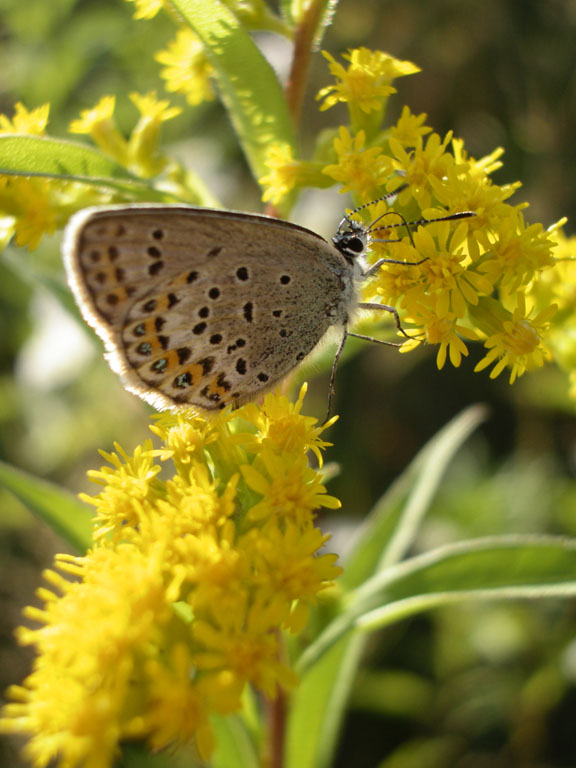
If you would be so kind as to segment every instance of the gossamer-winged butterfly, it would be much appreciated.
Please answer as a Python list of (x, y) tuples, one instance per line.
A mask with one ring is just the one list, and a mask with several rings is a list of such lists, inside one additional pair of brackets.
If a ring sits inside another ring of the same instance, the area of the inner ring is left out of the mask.
[[(394, 314), (397, 327), (402, 331), (395, 309), (383, 305), (360, 303), (357, 297), (357, 283), (375, 274), (385, 260), (367, 268), (362, 260), (375, 229), (345, 215), (331, 244), (312, 231), (291, 223), (261, 215), (192, 207), (155, 204), (130, 204), (82, 210), (71, 218), (66, 230), (63, 249), (69, 282), (82, 315), (104, 341), (111, 370), (120, 375), (126, 388), (159, 409), (194, 406), (204, 409), (220, 409), (231, 403), (238, 405), (253, 400), (282, 379), (310, 353), (333, 325), (342, 328), (342, 338), (336, 355), (330, 384), (329, 411), (331, 406), (336, 365), (347, 336), (356, 336), (346, 329), (355, 309), (383, 309)], [(423, 224), (430, 220), (406, 223), (403, 218), (400, 227)], [(474, 215), (468, 212), (444, 217), (450, 219)], [(404, 186), (384, 198), (393, 198)]]

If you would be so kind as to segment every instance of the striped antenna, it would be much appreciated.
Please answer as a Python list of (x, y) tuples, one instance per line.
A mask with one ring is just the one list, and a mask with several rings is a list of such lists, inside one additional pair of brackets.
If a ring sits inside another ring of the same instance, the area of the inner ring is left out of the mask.
[[(413, 231), (422, 225), (445, 221), (457, 220), (477, 216), (474, 212), (468, 211), (460, 212), (433, 219), (422, 218), (414, 221), (407, 221), (405, 217), (400, 213), (395, 211), (390, 211), (383, 214), (373, 221), (367, 229), (370, 236), (370, 241), (383, 243), (396, 242), (400, 242), (402, 238), (386, 239), (376, 239), (371, 237), (373, 232), (381, 230), (388, 230), (405, 226), (412, 245), (414, 246)], [(374, 227), (374, 224), (384, 217), (390, 215), (394, 215), (400, 218), (402, 222), (395, 224), (391, 224), (387, 226)]]
[(340, 230), (345, 223), (351, 224), (351, 217), (360, 211), (380, 201), (388, 201), (396, 197), (402, 191), (409, 187), (408, 183), (403, 184), (395, 190), (385, 195), (360, 206), (344, 216), (337, 229)]

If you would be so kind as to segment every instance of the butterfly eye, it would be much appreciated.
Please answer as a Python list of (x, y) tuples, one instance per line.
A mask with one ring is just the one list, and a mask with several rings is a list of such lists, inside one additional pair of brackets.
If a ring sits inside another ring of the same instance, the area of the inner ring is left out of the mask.
[(355, 253), (360, 254), (362, 253), (365, 247), (365, 243), (360, 237), (356, 236), (352, 236), (347, 240), (346, 245), (347, 250), (352, 251)]
[(364, 253), (366, 249), (366, 235), (353, 232), (338, 233), (333, 239), (333, 243), (343, 256), (349, 260), (353, 260)]

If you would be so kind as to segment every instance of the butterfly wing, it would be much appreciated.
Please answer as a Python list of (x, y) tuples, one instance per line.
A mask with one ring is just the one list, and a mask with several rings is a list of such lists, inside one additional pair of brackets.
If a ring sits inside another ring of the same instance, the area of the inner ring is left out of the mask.
[(315, 346), (332, 324), (345, 323), (354, 298), (352, 268), (335, 248), (309, 230), (268, 217), (224, 211), (187, 207), (145, 205), (90, 209), (74, 216), (67, 230), (64, 249), (69, 281), (83, 315), (105, 342), (111, 367), (122, 376), (126, 387), (159, 408), (190, 405), (211, 409), (251, 400), (289, 373)]

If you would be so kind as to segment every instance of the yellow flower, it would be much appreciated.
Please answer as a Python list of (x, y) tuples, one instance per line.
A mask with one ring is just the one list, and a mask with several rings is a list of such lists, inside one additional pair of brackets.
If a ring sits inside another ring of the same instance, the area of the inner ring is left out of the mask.
[(228, 610), (226, 605), (214, 604), (211, 609), (211, 622), (201, 621), (195, 622), (193, 630), (194, 638), (202, 648), (194, 656), (194, 661), (200, 670), (229, 670), (237, 681), (254, 683), (268, 698), (276, 698), (278, 685), (286, 689), (293, 688), (297, 683), (298, 679), (296, 675), (286, 664), (279, 660), (279, 641), (277, 633), (271, 630), (278, 625), (280, 618), (276, 607), (256, 602), (246, 608), (242, 614)]
[(177, 509), (185, 528), (185, 532), (196, 532), (209, 529), (213, 526), (222, 527), (235, 511), (235, 500), (238, 475), (234, 475), (220, 492), (221, 483), (213, 480), (206, 465), (194, 461), (187, 476), (178, 476), (166, 482), (166, 500), (173, 509)]
[(127, 150), (127, 142), (118, 130), (114, 119), (115, 99), (114, 95), (107, 95), (102, 97), (93, 108), (82, 111), (80, 117), (69, 124), (69, 132), (89, 135), (100, 149), (122, 164), (126, 164)]
[(405, 146), (415, 146), (419, 138), (431, 132), (432, 128), (423, 124), (427, 116), (424, 112), (419, 115), (414, 115), (408, 106), (404, 106), (400, 117), (395, 125), (390, 128), (390, 136)]
[(279, 203), (283, 198), (289, 194), (296, 184), (298, 179), (298, 162), (294, 160), (291, 146), (287, 144), (273, 144), (267, 150), (265, 163), (272, 173), (259, 179), (259, 184), (265, 190), (262, 196), (264, 202), (270, 201), (275, 204)]
[(480, 295), (490, 294), (493, 288), (492, 283), (473, 269), (462, 247), (467, 231), (468, 222), (462, 222), (453, 232), (449, 240), (450, 228), (449, 221), (435, 225), (438, 244), (432, 236), (430, 227), (422, 227), (414, 235), (414, 242), (418, 253), (424, 261), (419, 267), (423, 278), (421, 287), (430, 296), (434, 296), (436, 313), (441, 317), (451, 311), (456, 317), (461, 318), (465, 315), (469, 304), (476, 305)]
[(149, 429), (162, 440), (165, 447), (161, 449), (159, 455), (163, 461), (172, 460), (179, 473), (187, 473), (193, 460), (203, 455), (204, 449), (218, 438), (215, 428), (215, 421), (208, 422), (203, 417), (197, 416), (191, 411), (173, 413), (166, 411), (152, 417), (156, 421)]
[(47, 577), (56, 584), (62, 596), (44, 590), (45, 610), (29, 609), (27, 615), (44, 626), (35, 630), (21, 629), (19, 636), (21, 644), (36, 646), (38, 653), (31, 676), (9, 693), (17, 702), (6, 706), (2, 723), (3, 730), (28, 732), (31, 736), (24, 753), (35, 765), (43, 766), (57, 759), (60, 765), (83, 765), (104, 768), (111, 765), (116, 752), (118, 739), (128, 735), (142, 735), (134, 727), (126, 699), (139, 677), (136, 664), (137, 649), (147, 648), (155, 632), (171, 617), (165, 602), (158, 556), (143, 555), (132, 549), (115, 551), (99, 549), (84, 558), (61, 558), (59, 567), (64, 569), (69, 560), (73, 572), (81, 577), (81, 582), (69, 582), (49, 572)]
[(44, 135), (48, 121), (50, 105), (46, 104), (32, 110), (28, 110), (20, 101), (15, 104), (15, 112), (11, 121), (7, 116), (0, 114), (0, 133), (16, 133), (32, 135)]
[(553, 262), (552, 253), (554, 242), (550, 234), (544, 231), (542, 225), (538, 223), (527, 226), (521, 213), (511, 210), (510, 214), (496, 222), (490, 236), (492, 246), (488, 257), (482, 264), (480, 268), (494, 284), (498, 282), (502, 291), (506, 295), (516, 292), (520, 288), (525, 286), (544, 270), (552, 266)]
[(419, 312), (419, 307), (428, 306), (439, 319), (449, 314), (462, 319), (470, 305), (476, 305), (480, 295), (489, 295), (493, 288), (492, 283), (477, 271), (467, 255), (464, 246), (468, 228), (466, 219), (451, 232), (451, 222), (445, 222), (420, 228), (413, 234), (413, 245), (405, 241), (396, 245), (395, 257), (418, 265), (405, 267), (397, 264), (384, 265), (371, 285), (382, 298), (383, 303), (396, 303), (402, 296), (401, 304), (412, 317)]
[(127, 2), (134, 2), (136, 7), (134, 14), (134, 19), (151, 19), (159, 13), (164, 7), (168, 7), (166, 0), (127, 0)]
[(285, 621), (285, 626), (293, 632), (297, 632), (303, 629), (308, 617), (310, 606), (316, 603), (318, 593), (330, 586), (332, 581), (341, 574), (342, 569), (335, 565), (336, 554), (317, 554), (329, 538), (316, 527), (308, 527), (303, 531), (293, 522), (289, 520), (281, 527), (276, 520), (266, 528), (266, 536), (259, 535), (257, 531), (252, 530), (253, 535), (244, 537), (243, 544), (249, 560), (255, 563), (256, 577), (264, 590), (268, 590), (270, 597), (282, 595), (291, 606), (290, 615)]
[(329, 62), (330, 71), (338, 80), (337, 84), (325, 87), (317, 95), (318, 100), (324, 100), (320, 108), (325, 111), (339, 102), (345, 102), (367, 113), (380, 110), (387, 97), (396, 90), (389, 84), (398, 77), (419, 72), (419, 68), (410, 62), (398, 60), (381, 51), (371, 51), (365, 48), (351, 50), (342, 57), (351, 63), (347, 70), (325, 51), (322, 53)]
[(257, 452), (269, 450), (279, 454), (301, 454), (311, 450), (315, 455), (319, 465), (322, 466), (322, 451), (333, 444), (320, 440), (320, 435), (336, 421), (336, 416), (319, 427), (316, 418), (303, 416), (301, 410), (308, 384), (303, 384), (296, 402), (292, 403), (286, 396), (267, 393), (261, 406), (251, 403), (244, 406), (236, 412), (237, 417), (244, 419), (254, 425), (257, 431), (252, 434), (237, 434), (236, 440), (241, 441), (247, 452)]
[(271, 172), (267, 175), (260, 178), (258, 182), (264, 191), (262, 197), (263, 202), (269, 201), (276, 205), (293, 190), (298, 187), (326, 187), (331, 184), (322, 173), (322, 163), (300, 161), (294, 159), (292, 147), (286, 143), (274, 143), (267, 148), (265, 163)]
[(251, 508), (247, 513), (247, 519), (251, 521), (263, 520), (277, 517), (283, 520), (291, 520), (302, 527), (312, 523), (315, 510), (324, 507), (335, 509), (340, 507), (340, 502), (335, 498), (326, 494), (326, 488), (321, 482), (318, 473), (308, 466), (303, 456), (278, 456), (269, 451), (260, 453), (261, 468), (257, 469), (255, 465), (247, 465), (240, 468), (249, 487), (262, 496), (262, 500)]
[(163, 415), (152, 428), (165, 444), (156, 450), (147, 441), (130, 455), (115, 445), (116, 453), (104, 454), (110, 465), (90, 474), (103, 490), (90, 501), (97, 509), (96, 543), (84, 558), (58, 557), (57, 568), (46, 575), (52, 588), (39, 591), (44, 607), (27, 609), (27, 618), (40, 623), (40, 629), (20, 629), (20, 642), (35, 646), (38, 653), (33, 672), (22, 685), (11, 688), (0, 728), (28, 735), (27, 754), (36, 766), (111, 768), (122, 739), (140, 739), (156, 750), (193, 740), (202, 759), (208, 762), (215, 745), (209, 718), (240, 710), (245, 685), (253, 685), (268, 697), (297, 684), (297, 677), (283, 656), (281, 630), (301, 630), (318, 593), (328, 588), (339, 573), (335, 555), (317, 554), (328, 538), (312, 525), (315, 510), (324, 505), (335, 509), (340, 502), (327, 495), (317, 472), (306, 465), (307, 451), (318, 453), (326, 446), (314, 421), (300, 414), (304, 389), (296, 404), (269, 394), (260, 413), (255, 405), (240, 415), (225, 411), (208, 421), (194, 414)]
[(492, 299), (483, 299), (480, 305), (473, 315), (480, 328), (491, 326), (493, 330), (483, 344), (490, 350), (477, 365), (474, 371), (480, 371), (497, 361), (490, 374), (490, 378), (496, 378), (506, 367), (510, 368), (510, 383), (527, 371), (541, 366), (552, 357), (549, 350), (544, 344), (544, 338), (548, 333), (551, 320), (557, 310), (556, 305), (551, 305), (531, 318), (532, 312), (526, 310), (525, 294), (518, 293), (516, 297), (517, 305), (512, 313), (507, 312)]
[(394, 166), (397, 171), (401, 171), (411, 193), (421, 210), (429, 208), (432, 200), (431, 190), (434, 180), (443, 180), (454, 165), (454, 157), (445, 150), (452, 136), (449, 132), (442, 141), (438, 134), (432, 133), (424, 143), (422, 136), (418, 137), (416, 144), (412, 149), (407, 149), (401, 142), (394, 138), (390, 138), (390, 149), (395, 160)]
[(177, 92), (185, 94), (188, 103), (193, 106), (197, 105), (204, 101), (214, 100), (214, 93), (211, 83), (213, 69), (206, 58), (203, 46), (196, 34), (188, 26), (178, 29), (175, 39), (169, 43), (167, 50), (158, 51), (154, 59), (164, 66), (161, 70), (160, 75), (166, 82), (166, 89), (171, 92)]
[(568, 319), (573, 318), (573, 309), (576, 304), (576, 237), (566, 237), (563, 232), (555, 227), (551, 227), (548, 232), (553, 248), (553, 265), (541, 273), (537, 280), (533, 280), (530, 287), (530, 296), (538, 308), (544, 308), (553, 302), (557, 304), (560, 313)]
[(35, 249), (44, 235), (53, 233), (60, 219), (58, 208), (60, 193), (66, 185), (56, 180), (36, 178), (12, 177), (0, 177), (0, 212), (6, 215), (9, 235), (16, 234), (16, 245)]
[[(423, 328), (425, 338), (428, 343), (438, 346), (436, 361), (437, 366), (440, 371), (448, 358), (454, 367), (459, 367), (462, 357), (468, 356), (468, 350), (462, 337), (472, 340), (476, 340), (477, 336), (474, 332), (457, 322), (456, 316), (452, 313), (447, 313), (441, 316), (437, 315), (434, 310), (424, 306), (419, 306), (413, 316), (414, 322)], [(409, 342), (401, 348), (401, 351), (408, 351), (415, 345), (416, 341)]]
[(182, 110), (178, 107), (171, 107), (168, 100), (158, 100), (154, 91), (144, 95), (132, 92), (129, 97), (142, 115), (131, 134), (128, 146), (128, 163), (140, 175), (146, 177), (154, 176), (161, 172), (167, 164), (167, 160), (159, 151), (160, 132), (162, 123), (172, 119), (181, 114)]
[(90, 470), (87, 475), (95, 482), (105, 487), (95, 498), (81, 493), (81, 499), (96, 507), (97, 513), (95, 520), (96, 527), (95, 536), (97, 540), (113, 532), (120, 537), (137, 527), (155, 492), (154, 480), (160, 471), (160, 467), (154, 464), (154, 454), (151, 441), (147, 441), (143, 446), (137, 446), (133, 456), (129, 456), (119, 445), (115, 443), (116, 453), (107, 453), (101, 450), (101, 454), (113, 467), (104, 466), (99, 470)]
[(380, 147), (364, 149), (366, 136), (363, 130), (353, 137), (345, 127), (340, 127), (339, 134), (334, 140), (334, 149), (337, 156), (337, 163), (325, 167), (322, 172), (343, 185), (339, 191), (343, 193), (351, 191), (357, 195), (360, 201), (370, 201), (379, 195), (379, 188), (394, 169), (390, 158), (382, 153)]
[(164, 664), (155, 659), (150, 660), (146, 669), (150, 691), (150, 702), (145, 721), (145, 728), (154, 734), (150, 744), (154, 750), (169, 747), (173, 744), (194, 739), (200, 756), (205, 761), (209, 760), (215, 745), (215, 740), (209, 718), (210, 710), (225, 713), (240, 708), (239, 696), (241, 687), (231, 685), (232, 676), (225, 672), (215, 675), (206, 675), (192, 680), (189, 674), (194, 665), (189, 647), (181, 641), (171, 649), (168, 664)]
[[(14, 235), (17, 245), (35, 249), (45, 234), (51, 235), (59, 227), (63, 226), (72, 212), (83, 205), (100, 203), (104, 196), (102, 192), (88, 189), (85, 185), (58, 179), (18, 176), (0, 175), (0, 247), (7, 244)], [(4, 115), (0, 115), (0, 133), (15, 133), (40, 136), (44, 135), (49, 113), (49, 104), (28, 111), (25, 106), (20, 102), (15, 105), (14, 116), (10, 119)]]

